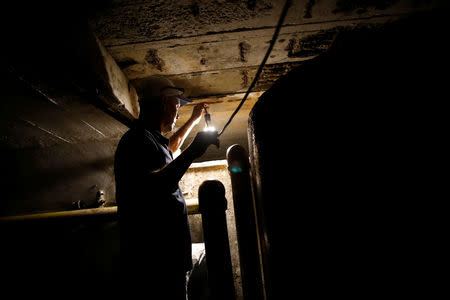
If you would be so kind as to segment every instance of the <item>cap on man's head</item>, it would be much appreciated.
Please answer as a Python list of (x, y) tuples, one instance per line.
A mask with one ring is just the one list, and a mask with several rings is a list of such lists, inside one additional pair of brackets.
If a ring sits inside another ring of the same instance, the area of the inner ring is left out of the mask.
[(136, 82), (135, 87), (140, 101), (144, 101), (147, 99), (162, 96), (177, 96), (180, 100), (180, 107), (186, 104), (192, 102), (192, 100), (187, 99), (182, 96), (184, 92), (184, 88), (176, 87), (171, 80), (163, 76), (158, 75), (155, 75), (142, 79)]

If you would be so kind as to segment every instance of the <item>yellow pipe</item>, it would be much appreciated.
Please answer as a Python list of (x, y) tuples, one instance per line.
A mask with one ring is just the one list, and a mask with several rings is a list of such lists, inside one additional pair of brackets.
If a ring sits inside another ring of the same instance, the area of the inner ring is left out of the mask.
[(4, 217), (0, 217), (0, 222), (11, 221), (23, 221), (30, 220), (49, 219), (53, 219), (73, 217), (79, 217), (99, 215), (113, 215), (117, 214), (117, 205), (112, 207), (98, 208), (89, 209), (85, 209), (66, 211), (39, 213), (11, 216)]
[[(26, 221), (30, 220), (53, 219), (78, 217), (99, 216), (103, 216), (110, 215), (114, 216), (117, 215), (117, 206), (112, 206), (110, 207), (96, 208), (65, 211), (38, 213), (31, 214), (0, 217), (0, 222)], [(188, 214), (198, 214), (198, 199), (191, 199), (186, 201), (188, 212)]]

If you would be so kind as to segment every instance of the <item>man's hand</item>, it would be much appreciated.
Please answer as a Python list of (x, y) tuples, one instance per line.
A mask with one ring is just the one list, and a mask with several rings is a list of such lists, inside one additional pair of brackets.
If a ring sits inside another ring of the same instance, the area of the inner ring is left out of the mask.
[(205, 114), (205, 112), (204, 108), (208, 108), (208, 104), (204, 103), (199, 103), (195, 105), (190, 119), (193, 121), (194, 125), (198, 124), (200, 122), (201, 116)]
[(214, 144), (218, 149), (220, 146), (220, 142), (218, 138), (218, 132), (216, 131), (209, 131), (207, 132), (203, 131), (198, 133), (197, 134), (193, 141), (185, 151), (186, 151), (195, 158), (197, 158), (203, 155), (207, 149), (209, 145)]
[(175, 154), (177, 153), (184, 141), (194, 126), (199, 123), (201, 117), (205, 112), (204, 108), (208, 108), (208, 104), (204, 103), (195, 104), (192, 114), (191, 118), (176, 132), (170, 137), (169, 145), (169, 149)]

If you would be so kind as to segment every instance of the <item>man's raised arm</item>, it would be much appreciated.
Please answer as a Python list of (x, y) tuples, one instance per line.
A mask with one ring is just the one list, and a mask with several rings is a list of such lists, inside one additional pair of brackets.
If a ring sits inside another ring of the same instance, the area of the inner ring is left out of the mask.
[(169, 142), (169, 148), (174, 154), (179, 149), (194, 126), (199, 123), (201, 117), (205, 112), (203, 108), (207, 107), (207, 104), (203, 103), (198, 103), (200, 104), (195, 105), (191, 116), (187, 122), (177, 131), (170, 137)]

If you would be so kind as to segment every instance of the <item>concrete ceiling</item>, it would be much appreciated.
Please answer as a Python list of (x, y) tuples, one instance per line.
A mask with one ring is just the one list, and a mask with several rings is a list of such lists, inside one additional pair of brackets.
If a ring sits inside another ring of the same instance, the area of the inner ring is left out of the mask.
[[(95, 34), (115, 60), (123, 72), (133, 83), (153, 74), (166, 75), (178, 85), (185, 87), (188, 96), (198, 102), (209, 102), (213, 121), (218, 129), (222, 128), (236, 107), (251, 83), (267, 49), (285, 1), (276, 0), (220, 1), (199, 0), (179, 1), (147, 1), (115, 0), (105, 10), (98, 13), (90, 22)], [(306, 60), (313, 58), (326, 50), (340, 30), (360, 26), (375, 27), (417, 10), (427, 9), (433, 5), (432, 1), (342, 1), (323, 0), (319, 1), (297, 0), (292, 3), (277, 41), (258, 82), (246, 104), (221, 138), (222, 149), (209, 151), (210, 158), (223, 158), (227, 147), (235, 142), (247, 146), (246, 135), (248, 114), (260, 94), (272, 85), (275, 80)], [(274, 112), (285, 110), (292, 106), (292, 102), (300, 99), (280, 99), (280, 108), (274, 108)], [(190, 115), (192, 104), (181, 109), (179, 123), (183, 123)]]
[[(88, 55), (90, 61), (97, 63), (99, 56), (106, 62), (103, 66), (111, 82), (116, 81), (108, 90), (116, 100), (112, 101), (101, 95), (96, 85), (94, 89), (108, 111), (114, 111), (117, 118), (129, 119), (137, 116), (136, 98), (130, 87), (139, 80), (153, 74), (167, 75), (177, 85), (185, 87), (187, 96), (197, 102), (209, 102), (213, 122), (217, 129), (222, 128), (248, 89), (266, 52), (285, 1), (275, 0), (217, 1), (203, 0), (164, 1), (146, 0), (110, 0), (93, 3), (87, 1), (76, 1), (57, 4), (58, 14), (39, 15), (32, 11), (40, 4), (33, 4), (27, 13), (28, 22), (22, 29), (13, 34), (15, 41), (10, 43), (17, 62), (34, 70), (50, 70), (49, 63), (51, 59), (54, 70), (50, 72), (56, 78), (65, 69), (79, 67), (79, 61), (72, 62), (68, 53), (76, 51), (63, 43), (58, 44), (56, 36), (68, 35), (67, 31), (54, 29), (65, 23), (73, 23), (73, 18), (67, 18), (68, 14), (77, 15), (89, 8), (86, 14), (91, 29), (99, 43), (99, 50)], [(440, 1), (398, 0), (373, 1), (343, 0), (297, 0), (292, 2), (275, 46), (258, 81), (249, 98), (221, 138), (221, 149), (211, 147), (201, 160), (224, 159), (228, 146), (237, 143), (247, 147), (247, 124), (249, 112), (260, 95), (280, 77), (294, 68), (326, 51), (339, 31), (364, 26), (372, 29), (419, 10), (426, 10), (439, 5)], [(80, 122), (74, 134), (68, 131), (75, 127), (60, 122), (40, 127), (53, 128), (52, 132), (59, 132), (58, 136), (70, 141), (85, 132), (88, 124), (99, 123), (88, 133), (94, 138), (118, 137), (127, 129), (123, 126), (111, 125), (114, 130), (103, 136), (93, 129), (105, 127), (98, 121), (106, 119), (92, 117), (98, 110), (82, 108), (82, 99), (77, 95), (77, 101), (68, 101), (59, 92), (40, 84), (42, 75), (27, 77), (34, 87), (38, 87), (46, 96), (60, 110), (65, 107), (65, 111), (77, 111), (77, 119), (84, 120), (82, 111), (87, 111), (86, 118), (93, 121)], [(274, 108), (274, 114), (293, 109), (296, 101), (301, 101), (301, 87), (299, 87), (299, 99), (280, 99), (278, 108)], [(194, 104), (190, 104), (180, 110), (179, 126), (189, 118)], [(41, 123), (23, 117), (15, 123), (35, 128)], [(15, 24), (22, 24), (25, 18), (18, 3), (14, 10), (19, 12), (21, 18), (14, 18)], [(187, 139), (188, 144), (196, 132), (204, 127), (202, 122)], [(42, 40), (42, 35), (50, 29), (57, 32)], [(71, 78), (70, 85), (81, 87), (82, 82)], [(45, 18), (49, 23), (45, 26), (38, 27)], [(117, 93), (121, 88), (126, 90), (125, 96)], [(38, 51), (42, 45), (46, 45), (46, 50)], [(103, 73), (96, 72), (96, 76), (103, 77)], [(104, 128), (99, 132), (109, 132)], [(53, 137), (54, 141), (64, 141)]]

